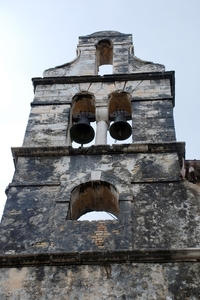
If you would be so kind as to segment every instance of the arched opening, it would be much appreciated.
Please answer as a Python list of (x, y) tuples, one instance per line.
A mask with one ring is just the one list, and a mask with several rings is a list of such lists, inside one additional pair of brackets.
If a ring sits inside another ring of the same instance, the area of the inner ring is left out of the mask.
[(94, 123), (95, 119), (95, 103), (94, 96), (88, 93), (82, 93), (75, 95), (72, 101), (71, 116), (71, 121), (70, 134), (72, 142), (72, 146), (75, 147), (81, 147), (79, 146), (85, 144), (89, 144), (91, 145), (94, 138), (96, 128), (95, 127), (96, 123)]
[(131, 97), (129, 93), (122, 91), (117, 91), (110, 94), (110, 95), (108, 111), (109, 111), (109, 120), (111, 121), (109, 133), (110, 131), (110, 135), (109, 140), (112, 144), (114, 138), (114, 142), (121, 143), (132, 143), (132, 114)]
[[(99, 41), (96, 47), (96, 63), (97, 73), (100, 75), (108, 74), (112, 74), (114, 72), (111, 72), (112, 67), (110, 68), (109, 69), (109, 73), (105, 73), (106, 70), (103, 67), (103, 71), (104, 73), (105, 74), (100, 74), (100, 69), (99, 67), (103, 65), (112, 65), (113, 63), (113, 46), (111, 41), (106, 39)], [(102, 69), (101, 72), (102, 73)]]
[(73, 190), (71, 194), (70, 205), (70, 209), (68, 215), (68, 219), (75, 220), (79, 219), (83, 215), (87, 213), (96, 211), (99, 212), (105, 212), (109, 213), (113, 215), (117, 218), (119, 214), (119, 206), (118, 204), (119, 194), (115, 186), (107, 182), (103, 181), (92, 181), (81, 184)]
[(85, 221), (83, 220), (90, 221), (107, 220), (116, 220), (117, 218), (117, 217), (110, 213), (103, 211), (91, 211), (93, 212), (89, 212), (81, 216), (78, 220), (81, 221)]
[(106, 65), (108, 64), (99, 66), (99, 70), (98, 75), (104, 76), (103, 75), (113, 74), (113, 66), (111, 65)]

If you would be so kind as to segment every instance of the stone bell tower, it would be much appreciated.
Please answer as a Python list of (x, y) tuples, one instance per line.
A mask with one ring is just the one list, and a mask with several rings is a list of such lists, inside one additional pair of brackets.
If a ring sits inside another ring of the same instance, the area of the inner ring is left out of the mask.
[[(185, 144), (176, 141), (173, 116), (173, 110), (175, 97), (174, 72), (165, 70), (163, 65), (141, 60), (135, 56), (132, 41), (132, 35), (111, 31), (103, 31), (79, 38), (76, 60), (45, 71), (42, 78), (33, 78), (34, 97), (22, 147), (12, 149), (15, 166), (14, 176), (6, 191), (7, 199), (0, 229), (0, 299), (57, 299), (61, 300), (68, 299), (122, 299), (199, 299), (200, 259), (200, 210), (199, 161), (184, 162)], [(104, 211), (112, 214), (115, 218), (110, 220), (80, 221), (80, 216), (93, 211)], [(98, 76), (99, 67), (106, 64), (113, 65), (113, 74)], [(74, 142), (78, 143), (80, 147), (75, 147)], [(131, 138), (132, 142), (126, 142)]]

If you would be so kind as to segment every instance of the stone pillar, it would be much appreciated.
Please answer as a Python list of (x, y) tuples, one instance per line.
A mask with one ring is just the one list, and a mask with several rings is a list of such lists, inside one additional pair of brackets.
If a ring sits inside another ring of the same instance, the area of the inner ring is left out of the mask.
[(107, 140), (108, 122), (108, 108), (106, 107), (97, 107), (96, 110), (96, 123), (97, 121), (96, 128), (96, 135), (95, 144), (98, 145), (107, 144)]

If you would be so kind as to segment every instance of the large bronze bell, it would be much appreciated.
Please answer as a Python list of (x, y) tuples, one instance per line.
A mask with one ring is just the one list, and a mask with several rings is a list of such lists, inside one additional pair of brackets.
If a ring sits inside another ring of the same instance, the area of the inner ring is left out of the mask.
[(91, 125), (90, 127), (90, 122), (88, 118), (83, 116), (79, 118), (77, 123), (72, 126), (70, 130), (70, 134), (73, 141), (82, 145), (82, 144), (86, 144), (92, 141), (94, 138), (95, 132), (94, 134), (94, 130)]
[(111, 137), (115, 139), (116, 140), (124, 140), (130, 137), (132, 133), (132, 128), (124, 116), (120, 114), (115, 117), (114, 122), (110, 127), (110, 133)]

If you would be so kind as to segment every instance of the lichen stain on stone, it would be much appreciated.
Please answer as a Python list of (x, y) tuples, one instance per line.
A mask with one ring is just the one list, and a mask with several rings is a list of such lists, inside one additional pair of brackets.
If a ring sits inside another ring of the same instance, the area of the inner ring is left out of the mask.
[(27, 280), (27, 274), (28, 276), (27, 268), (17, 269), (12, 268), (14, 269), (8, 269), (8, 279), (4, 281), (4, 285), (5, 293), (13, 293), (17, 291), (15, 290), (21, 290), (23, 287), (24, 282)]
[(38, 226), (38, 224), (42, 222), (43, 216), (42, 214), (39, 214), (30, 218), (29, 223), (34, 225), (37, 226)]

